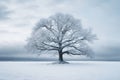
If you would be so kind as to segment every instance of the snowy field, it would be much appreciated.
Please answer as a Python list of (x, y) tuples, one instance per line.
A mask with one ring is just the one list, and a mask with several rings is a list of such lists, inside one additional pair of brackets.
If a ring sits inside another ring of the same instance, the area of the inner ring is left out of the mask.
[(120, 80), (120, 62), (114, 62), (94, 61), (70, 61), (71, 64), (51, 64), (51, 62), (0, 62), (0, 80)]

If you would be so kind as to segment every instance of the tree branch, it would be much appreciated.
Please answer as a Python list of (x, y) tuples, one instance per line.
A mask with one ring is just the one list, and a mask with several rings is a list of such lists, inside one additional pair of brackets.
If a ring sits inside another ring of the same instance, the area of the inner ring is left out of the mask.
[(78, 55), (83, 55), (81, 54), (76, 54), (68, 51), (64, 51), (63, 54), (67, 53), (66, 54)]
[(52, 29), (52, 27), (49, 28), (48, 26), (44, 25), (44, 27), (48, 30), (56, 37), (57, 37), (55, 33), (56, 32), (58, 32), (56, 30)]
[(44, 46), (38, 46), (36, 43), (35, 46), (37, 49), (38, 50), (44, 51), (47, 50), (48, 51), (53, 50), (57, 50), (57, 48), (48, 48)]
[(59, 48), (57, 46), (51, 45), (44, 42), (41, 42), (45, 45), (53, 48)]

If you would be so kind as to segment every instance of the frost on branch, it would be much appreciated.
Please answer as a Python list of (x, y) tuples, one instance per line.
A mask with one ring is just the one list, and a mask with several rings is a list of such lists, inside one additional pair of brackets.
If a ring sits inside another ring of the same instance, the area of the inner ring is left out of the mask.
[(81, 24), (80, 20), (76, 19), (72, 16), (71, 15), (58, 13), (58, 14), (53, 15), (46, 19), (41, 19), (33, 30), (33, 31), (30, 38), (29, 37), (27, 47), (29, 50), (36, 51), (42, 53), (44, 51), (50, 51), (54, 52), (59, 55), (59, 61), (63, 61), (63, 54), (78, 55), (86, 55), (92, 57), (93, 52), (90, 48), (87, 43), (90, 42), (91, 42), (96, 39), (96, 35), (91, 33), (93, 32), (89, 29), (84, 29), (81, 25)]

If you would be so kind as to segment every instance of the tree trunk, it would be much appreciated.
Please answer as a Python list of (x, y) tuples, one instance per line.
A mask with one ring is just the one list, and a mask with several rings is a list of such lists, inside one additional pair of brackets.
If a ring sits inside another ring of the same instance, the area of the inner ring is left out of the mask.
[(61, 62), (65, 61), (63, 59), (63, 54), (61, 53), (59, 53), (59, 61)]
[(59, 53), (59, 62), (56, 63), (61, 64), (67, 64), (69, 63), (63, 60), (63, 55), (62, 51), (58, 51)]

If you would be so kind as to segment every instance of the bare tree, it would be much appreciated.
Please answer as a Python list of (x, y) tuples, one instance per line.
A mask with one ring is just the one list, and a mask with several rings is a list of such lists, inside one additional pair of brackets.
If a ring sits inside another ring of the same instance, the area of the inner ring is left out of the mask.
[(41, 53), (44, 51), (52, 51), (57, 52), (55, 53), (59, 55), (59, 63), (64, 63), (65, 61), (63, 59), (63, 54), (80, 55), (86, 55), (92, 57), (92, 51), (88, 45), (87, 44), (88, 42), (92, 42), (95, 38), (96, 40), (96, 35), (91, 33), (91, 30), (85, 29), (82, 27), (79, 19), (75, 19), (72, 15), (58, 13), (46, 19), (41, 19), (33, 30), (33, 31), (30, 38), (29, 37), (27, 46), (29, 50), (37, 51)]

